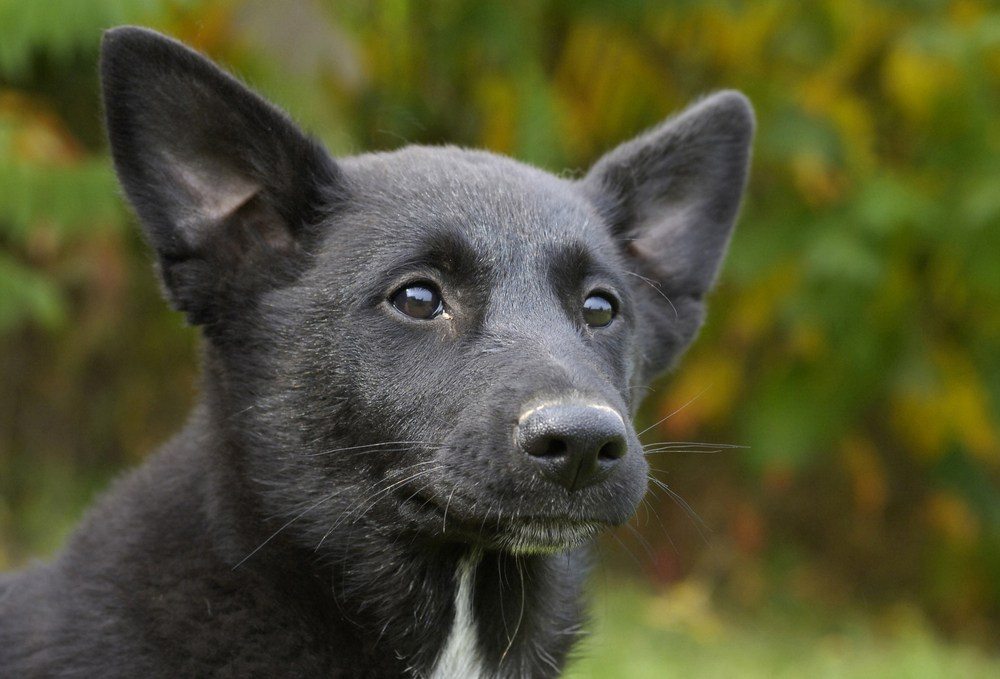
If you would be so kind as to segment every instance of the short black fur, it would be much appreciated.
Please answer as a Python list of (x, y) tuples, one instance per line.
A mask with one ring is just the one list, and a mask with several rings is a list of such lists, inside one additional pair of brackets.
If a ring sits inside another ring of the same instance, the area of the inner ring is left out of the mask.
[[(645, 491), (647, 467), (630, 421), (640, 386), (673, 363), (694, 337), (703, 318), (704, 301), (723, 257), (745, 183), (753, 125), (749, 103), (734, 91), (716, 94), (603, 157), (581, 181), (570, 181), (483, 151), (418, 147), (335, 160), (280, 112), (196, 53), (149, 30), (121, 27), (105, 34), (101, 67), (108, 132), (116, 170), (154, 251), (167, 298), (205, 333), (202, 397), (182, 432), (100, 498), (55, 560), (0, 578), (0, 675), (22, 677), (333, 676), (356, 677), (442, 676), (549, 677), (558, 675), (581, 631), (587, 541), (601, 528), (627, 522)], [(604, 461), (601, 475), (577, 490), (552, 481), (513, 435), (525, 413), (553, 402), (608, 409), (623, 416), (624, 457)], [(429, 321), (406, 317), (388, 302), (396, 289), (415, 282), (437, 287), (444, 301), (442, 314)], [(615, 301), (617, 316), (606, 328), (589, 327), (580, 315), (582, 301), (595, 290)], [(473, 645), (461, 646), (460, 600), (471, 602)], [(468, 581), (472, 594), (462, 600), (460, 583)]]

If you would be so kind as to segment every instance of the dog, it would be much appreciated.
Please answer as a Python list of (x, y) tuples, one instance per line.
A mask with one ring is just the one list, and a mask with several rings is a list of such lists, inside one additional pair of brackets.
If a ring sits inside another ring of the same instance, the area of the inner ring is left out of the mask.
[(695, 336), (734, 225), (746, 182), (755, 117), (742, 93), (719, 91), (605, 155), (580, 178), (558, 177), (490, 152), (423, 146), (335, 159), (280, 111), (194, 51), (151, 30), (121, 26), (104, 34), (100, 67), (108, 137), (118, 177), (152, 247), (165, 296), (203, 335), (202, 395), (182, 431), (142, 466), (120, 480), (95, 504), (55, 560), (0, 578), (0, 675), (12, 677), (556, 677), (583, 631), (587, 545), (597, 533), (628, 521), (646, 491), (648, 467), (631, 420), (644, 384), (672, 365)]

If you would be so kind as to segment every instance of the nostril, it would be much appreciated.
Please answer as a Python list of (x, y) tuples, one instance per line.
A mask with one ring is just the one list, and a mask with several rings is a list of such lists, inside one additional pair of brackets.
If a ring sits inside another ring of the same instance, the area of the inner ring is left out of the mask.
[(524, 445), (525, 452), (533, 457), (540, 458), (559, 458), (569, 453), (569, 445), (566, 440), (558, 436), (543, 436), (535, 439), (526, 441)]
[(558, 457), (566, 454), (568, 450), (568, 446), (565, 440), (558, 438), (552, 438), (548, 440), (547, 446), (545, 446), (543, 455), (549, 457)]
[(609, 461), (619, 459), (625, 455), (627, 447), (624, 440), (616, 437), (602, 445), (598, 454), (598, 459)]

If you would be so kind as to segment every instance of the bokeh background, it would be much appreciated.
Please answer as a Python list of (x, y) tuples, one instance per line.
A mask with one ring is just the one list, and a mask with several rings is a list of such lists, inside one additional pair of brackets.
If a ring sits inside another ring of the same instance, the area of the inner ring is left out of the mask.
[(723, 443), (719, 448), (687, 446), (650, 456), (657, 476), (671, 491), (655, 489), (633, 523), (601, 544), (594, 578), (596, 635), (582, 652), (573, 676), (1000, 676), (1000, 6), (987, 0), (672, 2), (569, 0), (452, 1), (0, 0), (0, 570), (52, 554), (93, 497), (117, 472), (140, 461), (179, 426), (195, 396), (198, 337), (160, 300), (148, 253), (117, 190), (101, 129), (96, 65), (101, 29), (124, 22), (148, 25), (173, 35), (229, 66), (342, 155), (412, 143), (448, 143), (489, 148), (556, 171), (581, 172), (601, 153), (712, 89), (735, 86), (750, 95), (760, 122), (748, 199), (703, 333), (677, 372), (654, 385), (640, 419), (648, 440)]

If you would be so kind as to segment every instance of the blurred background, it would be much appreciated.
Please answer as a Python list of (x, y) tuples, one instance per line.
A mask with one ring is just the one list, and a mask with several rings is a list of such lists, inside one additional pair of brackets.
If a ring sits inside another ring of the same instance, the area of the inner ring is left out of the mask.
[(134, 22), (167, 32), (224, 63), (342, 155), (424, 142), (484, 147), (560, 172), (582, 172), (597, 156), (710, 90), (734, 86), (750, 95), (760, 122), (748, 198), (705, 328), (678, 371), (652, 388), (639, 421), (646, 440), (720, 443), (650, 455), (657, 476), (671, 491), (654, 488), (633, 524), (601, 543), (594, 576), (595, 634), (572, 671), (576, 677), (759, 676), (1000, 676), (1000, 6), (985, 0), (744, 2), (543, 0), (497, 2), (153, 0), (0, 0), (0, 541), (0, 569), (15, 568), (55, 550), (96, 493), (124, 468), (138, 463), (181, 424), (196, 392), (197, 336), (160, 299), (149, 256), (117, 189), (102, 134), (96, 65), (101, 29)]

